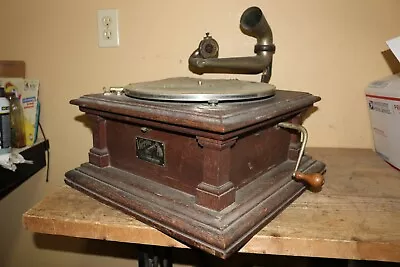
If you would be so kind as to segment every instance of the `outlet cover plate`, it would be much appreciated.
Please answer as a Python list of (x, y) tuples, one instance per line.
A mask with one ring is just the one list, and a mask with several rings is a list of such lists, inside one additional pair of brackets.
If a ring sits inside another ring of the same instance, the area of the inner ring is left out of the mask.
[(118, 9), (103, 9), (97, 11), (98, 36), (98, 46), (102, 48), (107, 47), (119, 47), (119, 32)]

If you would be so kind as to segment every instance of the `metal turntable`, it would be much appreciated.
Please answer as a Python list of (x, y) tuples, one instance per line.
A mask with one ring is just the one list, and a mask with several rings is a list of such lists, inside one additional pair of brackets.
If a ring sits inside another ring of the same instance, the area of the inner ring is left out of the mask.
[(132, 97), (150, 100), (172, 101), (195, 102), (207, 102), (211, 104), (216, 104), (222, 101), (241, 101), (258, 99), (273, 96), (275, 93), (275, 86), (267, 83), (250, 82), (234, 79), (230, 80), (222, 79), (203, 79), (184, 77), (177, 77), (151, 82), (135, 83), (127, 85), (124, 89), (125, 94)]
[(189, 69), (196, 74), (217, 73), (261, 74), (261, 83), (234, 79), (210, 79), (194, 77), (178, 77), (131, 84), (121, 87), (113, 87), (100, 94), (85, 95), (70, 102), (84, 112), (92, 122), (93, 146), (89, 152), (89, 161), (66, 173), (65, 183), (150, 225), (188, 245), (225, 259), (237, 251), (255, 234), (308, 188), (316, 192), (320, 190), (324, 182), (322, 174), (325, 170), (325, 164), (306, 155), (305, 151), (308, 135), (302, 124), (306, 111), (321, 99), (307, 92), (278, 90), (270, 81), (272, 68), (272, 57), (275, 51), (271, 30), (261, 10), (257, 7), (249, 7), (243, 14), (240, 21), (241, 31), (257, 39), (253, 57), (218, 58), (219, 47), (217, 41), (208, 34), (201, 40), (198, 47), (189, 57)]

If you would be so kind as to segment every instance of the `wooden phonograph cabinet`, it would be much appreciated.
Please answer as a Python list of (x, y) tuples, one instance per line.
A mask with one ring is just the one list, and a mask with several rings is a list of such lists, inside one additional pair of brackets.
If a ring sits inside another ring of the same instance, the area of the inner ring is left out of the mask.
[(211, 73), (262, 74), (261, 83), (234, 79), (209, 79), (193, 77), (178, 77), (130, 84), (121, 88), (112, 88), (107, 92), (82, 96), (71, 101), (92, 121), (93, 145), (89, 152), (88, 162), (66, 173), (65, 183), (154, 227), (184, 243), (225, 259), (236, 251), (307, 188), (318, 191), (323, 185), (324, 163), (311, 158), (304, 153), (308, 135), (302, 124), (304, 115), (320, 98), (305, 92), (279, 90), (269, 83), (272, 67), (272, 57), (275, 51), (271, 30), (260, 9), (256, 7), (250, 7), (243, 14), (240, 21), (241, 31), (256, 38), (255, 55), (250, 57), (218, 58), (218, 43), (207, 33), (189, 59), (189, 68), (196, 74)]

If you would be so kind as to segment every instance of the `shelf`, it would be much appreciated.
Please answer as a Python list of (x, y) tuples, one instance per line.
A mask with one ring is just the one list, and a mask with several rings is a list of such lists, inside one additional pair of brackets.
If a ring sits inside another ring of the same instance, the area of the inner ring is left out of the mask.
[(33, 146), (17, 151), (27, 160), (32, 160), (34, 164), (18, 164), (15, 172), (0, 167), (0, 200), (7, 195), (28, 179), (44, 167), (46, 166), (46, 159), (45, 154), (49, 147), (49, 141), (47, 140), (38, 142)]
[[(321, 192), (316, 193), (307, 191), (290, 205), (269, 224), (258, 232), (240, 251), (246, 253), (252, 253), (309, 257), (400, 262), (400, 172), (391, 167), (370, 149), (334, 148), (307, 148), (307, 155), (323, 160), (328, 167), (325, 176), (326, 183)], [(186, 244), (181, 243), (158, 230), (136, 220), (131, 216), (111, 207), (67, 186), (63, 186), (57, 191), (48, 196), (23, 215), (23, 225), (28, 231), (45, 234), (55, 235), (159, 246), (187, 248)]]

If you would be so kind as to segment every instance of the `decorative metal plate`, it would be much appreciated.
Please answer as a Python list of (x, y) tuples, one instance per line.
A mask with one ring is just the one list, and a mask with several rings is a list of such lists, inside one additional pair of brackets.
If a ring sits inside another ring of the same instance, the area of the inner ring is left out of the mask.
[(162, 142), (145, 138), (140, 137), (136, 137), (136, 155), (139, 159), (162, 166), (165, 166), (165, 146)]
[(235, 79), (203, 79), (184, 77), (176, 77), (147, 82), (136, 83), (132, 83), (124, 87), (124, 91), (127, 96), (144, 99), (152, 100), (175, 101), (211, 102), (258, 99), (272, 96), (275, 94), (276, 86), (266, 83), (239, 80)]

